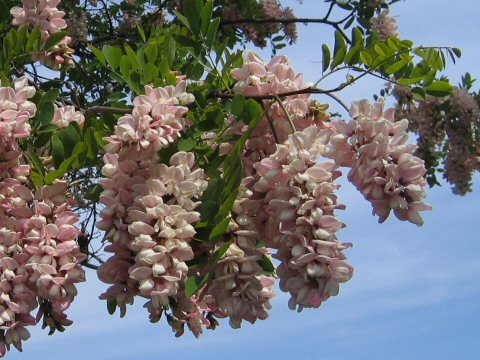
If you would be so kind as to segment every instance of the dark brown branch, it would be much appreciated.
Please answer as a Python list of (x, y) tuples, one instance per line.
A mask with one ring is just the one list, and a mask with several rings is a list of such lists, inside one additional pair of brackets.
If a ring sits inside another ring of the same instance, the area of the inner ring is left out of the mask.
[[(315, 88), (310, 87), (298, 90), (287, 92), (275, 94), (260, 95), (244, 96), (247, 98), (257, 100), (275, 99), (276, 97), (280, 97), (280, 98), (289, 96), (293, 96), (303, 94), (326, 94), (339, 91), (346, 87), (350, 83), (345, 83), (333, 89), (326, 90)], [(237, 94), (227, 93), (214, 93), (209, 97), (225, 99), (229, 99), (234, 98)]]
[(109, 113), (123, 115), (131, 113), (133, 111), (130, 109), (116, 108), (104, 106), (94, 106), (92, 107), (87, 109), (84, 114), (87, 118), (90, 116), (97, 114)]
[(339, 25), (339, 22), (337, 22), (322, 18), (245, 18), (241, 19), (223, 20), (219, 23), (222, 26), (247, 23), (256, 24), (279, 23), (283, 24), (294, 23), (305, 23), (303, 24), (312, 23), (319, 23), (331, 25)]
[(224, 20), (220, 22), (220, 26), (224, 26), (238, 24), (258, 24), (279, 23), (283, 24), (294, 23), (304, 23), (302, 24), (315, 23), (326, 24), (334, 27), (340, 33), (347, 43), (352, 43), (348, 37), (344, 32), (339, 25), (351, 16), (350, 14), (348, 17), (339, 21), (332, 21), (325, 18), (248, 18), (240, 19)]
[(81, 266), (95, 270), (98, 270), (99, 268), (99, 266), (85, 262), (86, 263), (81, 263)]

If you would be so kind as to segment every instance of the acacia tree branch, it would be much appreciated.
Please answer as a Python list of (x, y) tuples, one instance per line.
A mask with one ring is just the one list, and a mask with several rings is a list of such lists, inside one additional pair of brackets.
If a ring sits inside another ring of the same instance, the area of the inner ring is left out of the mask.
[(258, 24), (279, 23), (283, 24), (296, 23), (301, 23), (305, 24), (312, 23), (317, 23), (326, 24), (332, 26), (340, 33), (347, 43), (352, 43), (348, 37), (339, 25), (343, 23), (347, 19), (351, 16), (351, 14), (347, 17), (339, 21), (332, 21), (325, 18), (260, 18), (247, 18), (241, 19), (223, 20), (220, 22), (220, 26), (224, 26), (238, 24), (242, 24), (246, 23), (251, 24)]
[(107, 113), (123, 115), (131, 113), (133, 111), (130, 109), (116, 108), (105, 106), (94, 106), (89, 108), (84, 112), (84, 116), (88, 118), (90, 116), (92, 116), (98, 114), (102, 114)]
[(99, 268), (99, 266), (86, 262), (80, 264), (81, 266), (95, 270), (98, 270)]
[(255, 24), (278, 23), (286, 24), (291, 23), (305, 23), (303, 24), (312, 23), (319, 23), (331, 25), (339, 25), (340, 22), (333, 21), (323, 18), (245, 18), (241, 19), (222, 20), (219, 25), (223, 26), (236, 24), (251, 23)]

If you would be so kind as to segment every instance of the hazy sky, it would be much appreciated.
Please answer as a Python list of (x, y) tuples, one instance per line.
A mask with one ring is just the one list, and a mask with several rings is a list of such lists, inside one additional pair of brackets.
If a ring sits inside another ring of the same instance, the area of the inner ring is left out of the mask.
[[(371, 214), (371, 207), (349, 184), (345, 184), (339, 195), (341, 202), (347, 205), (347, 210), (337, 214), (348, 226), (338, 234), (342, 241), (354, 243), (354, 247), (346, 252), (350, 262), (355, 266), (355, 274), (351, 281), (341, 287), (339, 296), (330, 299), (318, 309), (298, 313), (288, 310), (286, 294), (278, 293), (268, 320), (252, 325), (245, 323), (241, 330), (232, 330), (224, 320), (215, 332), (207, 331), (198, 341), (187, 331), (182, 338), (176, 339), (163, 321), (155, 325), (149, 324), (147, 312), (142, 308), (143, 300), (138, 298), (135, 306), (130, 308), (125, 319), (107, 315), (106, 304), (97, 298), (105, 288), (91, 271), (87, 272), (88, 282), (79, 286), (79, 294), (70, 309), (69, 316), (75, 323), (64, 333), (50, 337), (38, 327), (31, 330), (32, 338), (24, 344), (24, 353), (10, 352), (7, 358), (35, 360), (61, 356), (70, 360), (81, 360), (192, 358), (197, 359), (374, 359), (478, 359), (480, 351), (478, 324), (480, 320), (480, 260), (479, 185), (466, 197), (452, 196), (448, 185), (429, 190), (427, 200), (435, 209), (424, 214), (425, 224), (422, 228), (392, 218), (380, 226)], [(480, 9), (478, 0), (409, 0), (392, 7), (392, 14), (398, 17), (401, 37), (414, 39), (416, 44), (459, 46), (463, 52), (463, 59), (447, 72), (455, 84), (466, 70), (480, 78), (478, 63), (480, 52), (478, 44)], [(319, 25), (311, 25), (307, 28), (300, 26), (300, 40), (297, 45), (285, 49), (296, 69), (305, 73), (305, 79), (316, 81), (320, 75), (321, 43), (332, 42), (333, 33)], [(346, 101), (368, 97), (378, 91), (380, 83), (371, 80), (362, 82), (341, 94)], [(286, 2), (295, 7), (297, 16), (321, 17), (324, 4), (321, 0), (304, 0), (302, 6), (294, 0)]]

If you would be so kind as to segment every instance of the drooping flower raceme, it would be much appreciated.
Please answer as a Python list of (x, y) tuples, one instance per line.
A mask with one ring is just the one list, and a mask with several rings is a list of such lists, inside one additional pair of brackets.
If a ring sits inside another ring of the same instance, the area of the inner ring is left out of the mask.
[[(65, 195), (68, 186), (66, 182), (58, 181), (52, 185), (46, 185), (35, 191), (30, 190), (28, 181), (30, 166), (22, 163), (18, 140), (30, 136), (28, 120), (34, 116), (36, 111), (35, 105), (28, 100), (35, 95), (35, 88), (27, 86), (27, 78), (20, 78), (15, 83), (14, 89), (0, 86), (0, 159), (3, 166), (0, 173), (0, 266), (1, 270), (0, 293), (0, 353), (2, 357), (12, 344), (21, 351), (22, 341), (29, 338), (29, 333), (25, 326), (33, 325), (43, 317), (44, 324), (53, 330), (71, 324), (65, 313), (77, 293), (75, 284), (84, 280), (84, 273), (79, 264), (87, 258), (80, 252), (76, 241), (79, 231), (74, 225), (80, 218), (69, 210), (69, 201)], [(30, 313), (39, 306), (39, 313), (35, 319)]]
[(158, 320), (166, 307), (170, 307), (173, 299), (177, 298), (188, 269), (185, 262), (194, 258), (190, 243), (195, 233), (192, 223), (199, 221), (199, 213), (193, 210), (199, 205), (198, 201), (206, 184), (203, 170), (194, 168), (194, 157), (192, 153), (179, 152), (170, 159), (170, 166), (160, 163), (156, 151), (169, 145), (178, 138), (185, 123), (185, 115), (188, 109), (180, 104), (191, 101), (191, 96), (185, 92), (185, 81), (180, 81), (176, 87), (154, 88), (146, 86), (146, 95), (135, 97), (133, 113), (120, 118), (112, 136), (108, 138), (107, 153), (104, 158), (105, 164), (102, 171), (106, 178), (99, 181), (105, 190), (100, 200), (105, 206), (101, 213), (102, 220), (96, 224), (101, 229), (107, 231), (107, 238), (113, 243), (104, 250), (115, 254), (99, 268), (100, 280), (113, 285), (100, 297), (115, 302), (124, 316), (127, 303), (131, 303), (135, 294), (150, 299), (146, 306), (153, 321)]
[(394, 122), (394, 109), (384, 110), (384, 103), (381, 99), (372, 105), (366, 100), (354, 102), (349, 113), (353, 119), (348, 122), (336, 120), (332, 122), (332, 128), (335, 133), (331, 140), (332, 147), (330, 155), (339, 165), (351, 167), (348, 178), (372, 205), (374, 214), (379, 215), (379, 222), (384, 222), (392, 209), (399, 220), (407, 220), (418, 225), (424, 223), (418, 211), (429, 210), (430, 206), (424, 203), (426, 181), (423, 177), (426, 171), (423, 160), (413, 155), (417, 146), (407, 144), (408, 119)]
[[(271, 102), (267, 100), (263, 101), (266, 113), (247, 142), (243, 156), (244, 165), (247, 175), (252, 175), (252, 164), (272, 154), (276, 149), (275, 144), (284, 142), (293, 131), (292, 126), (293, 121), (296, 130), (302, 130), (312, 125), (321, 126), (322, 122), (329, 119), (329, 114), (325, 111), (328, 106), (318, 104), (315, 100), (309, 99), (309, 94), (297, 94), (299, 95), (283, 96), (280, 101)], [(276, 56), (266, 63), (255, 53), (248, 51), (243, 54), (244, 61), (242, 68), (232, 69), (231, 76), (238, 80), (234, 87), (234, 91), (246, 96), (267, 95), (272, 95), (293, 92), (306, 89), (313, 85), (309, 83), (304, 83), (302, 73), (297, 73), (289, 64), (287, 56)]]
[[(15, 6), (9, 11), (13, 17), (12, 24), (18, 26), (28, 24), (34, 27), (39, 27), (41, 31), (42, 42), (45, 44), (50, 35), (54, 34), (66, 29), (68, 23), (63, 19), (65, 12), (58, 10), (58, 6), (61, 0), (22, 0), (22, 7)], [(66, 36), (52, 48), (43, 53), (35, 54), (32, 59), (39, 61), (46, 66), (59, 70), (63, 66), (68, 66), (73, 63), (71, 57), (73, 50), (68, 46), (71, 41), (70, 37)]]
[(334, 209), (345, 209), (343, 205), (338, 204), (334, 192), (339, 187), (332, 182), (341, 175), (334, 162), (317, 162), (319, 156), (327, 153), (328, 130), (310, 127), (292, 134), (284, 144), (277, 145), (277, 150), (274, 154), (254, 165), (260, 177), (254, 186), (254, 190), (264, 194), (265, 211), (270, 215), (263, 234), (268, 246), (278, 250), (274, 257), (282, 262), (277, 269), (281, 290), (290, 292), (291, 299), (289, 304), (291, 308), (317, 307), (331, 296), (338, 295), (339, 283), (348, 281), (353, 273), (353, 269), (345, 260), (342, 250), (350, 245), (339, 243), (334, 233), (345, 226), (334, 215)]

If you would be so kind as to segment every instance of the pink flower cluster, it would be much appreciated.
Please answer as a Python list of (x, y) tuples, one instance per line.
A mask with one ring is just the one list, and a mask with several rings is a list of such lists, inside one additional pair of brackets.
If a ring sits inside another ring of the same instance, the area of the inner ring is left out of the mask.
[(61, 128), (66, 128), (70, 123), (75, 122), (82, 128), (85, 122), (85, 118), (81, 112), (76, 110), (74, 106), (70, 106), (68, 105), (63, 107), (59, 107), (55, 105), (54, 115), (51, 123)]
[[(324, 121), (329, 120), (328, 107), (310, 99), (308, 94), (282, 96), (281, 102), (265, 100), (266, 115), (247, 142), (242, 158), (248, 177), (244, 179), (243, 186), (250, 189), (249, 194), (235, 206), (243, 211), (241, 222), (249, 224), (254, 239), (264, 241), (267, 247), (277, 250), (273, 256), (282, 262), (276, 272), (280, 279), (281, 290), (291, 293), (290, 308), (318, 307), (322, 301), (338, 293), (339, 283), (349, 280), (354, 270), (346, 261), (341, 251), (348, 245), (339, 243), (335, 236), (335, 232), (345, 226), (334, 217), (333, 210), (345, 208), (336, 202), (334, 192), (338, 187), (332, 182), (341, 174), (333, 162), (316, 163), (319, 158), (329, 152), (330, 130), (324, 128)], [(288, 58), (276, 55), (269, 63), (264, 63), (255, 53), (247, 52), (244, 56), (243, 68), (232, 70), (231, 75), (238, 80), (234, 89), (244, 95), (272, 95), (292, 92), (307, 88), (312, 85), (303, 83), (303, 75), (295, 72), (288, 64)]]
[[(268, 112), (247, 142), (243, 160), (247, 174), (251, 175), (253, 171), (252, 164), (271, 154), (276, 150), (275, 144), (284, 142), (293, 131), (291, 121), (295, 126), (296, 130), (302, 130), (314, 124), (319, 126), (330, 117), (326, 110), (329, 106), (319, 105), (316, 101), (309, 99), (309, 93), (282, 97), (281, 103), (265, 100), (264, 105)], [(243, 54), (244, 60), (242, 68), (232, 69), (231, 74), (234, 79), (238, 80), (233, 90), (246, 96), (271, 95), (292, 92), (308, 88), (313, 84), (303, 82), (303, 73), (298, 73), (289, 65), (287, 56), (276, 56), (266, 63), (254, 52), (248, 51)]]
[(330, 155), (339, 165), (351, 167), (348, 178), (373, 206), (373, 213), (379, 215), (379, 222), (384, 222), (392, 209), (399, 220), (407, 220), (418, 225), (424, 223), (418, 211), (432, 209), (424, 203), (426, 181), (423, 177), (426, 171), (423, 160), (413, 155), (417, 146), (406, 144), (408, 137), (408, 120), (394, 121), (394, 109), (384, 110), (384, 103), (382, 99), (372, 105), (366, 100), (354, 102), (349, 113), (353, 119), (348, 122), (335, 120), (331, 122), (334, 135), (331, 140), (332, 147)]
[(132, 303), (135, 295), (140, 295), (150, 300), (146, 305), (153, 322), (158, 320), (166, 308), (183, 296), (183, 286), (188, 270), (186, 262), (194, 257), (191, 244), (195, 231), (192, 224), (199, 220), (199, 213), (193, 210), (199, 205), (199, 199), (206, 184), (203, 170), (195, 169), (193, 153), (179, 152), (169, 159), (170, 166), (160, 163), (156, 151), (175, 142), (185, 123), (184, 117), (188, 109), (179, 103), (191, 101), (191, 95), (185, 93), (185, 81), (180, 81), (176, 87), (154, 88), (146, 86), (146, 95), (135, 97), (133, 113), (120, 118), (112, 136), (106, 139), (108, 143), (102, 171), (105, 178), (99, 182), (105, 188), (100, 200), (105, 206), (101, 213), (102, 220), (97, 223), (97, 227), (107, 232), (106, 237), (112, 243), (104, 250), (114, 254), (100, 268), (98, 274), (102, 281), (112, 285), (100, 298), (115, 302), (124, 316), (127, 304)]
[[(77, 293), (75, 284), (84, 280), (84, 273), (79, 264), (87, 258), (81, 253), (75, 240), (79, 232), (75, 224), (80, 218), (69, 210), (69, 203), (65, 195), (68, 183), (60, 181), (33, 191), (28, 186), (29, 165), (21, 163), (21, 152), (17, 141), (30, 135), (28, 120), (35, 115), (35, 105), (27, 100), (35, 94), (35, 89), (27, 85), (27, 78), (20, 78), (15, 83), (15, 88), (0, 87), (0, 159), (3, 165), (0, 176), (0, 357), (13, 345), (21, 352), (23, 340), (29, 339), (29, 333), (25, 326), (33, 325), (43, 317), (44, 324), (53, 330), (71, 324), (67, 318), (65, 312)], [(40, 306), (40, 310), (36, 318), (32, 317), (31, 312)]]
[(397, 37), (399, 33), (398, 32), (397, 20), (393, 17), (389, 16), (389, 12), (387, 10), (383, 10), (378, 16), (374, 17), (370, 20), (371, 24), (370, 30), (378, 34), (381, 40), (385, 40), (389, 37)]
[(29, 119), (35, 115), (36, 111), (36, 107), (34, 103), (28, 100), (35, 95), (35, 88), (27, 85), (28, 82), (26, 77), (22, 77), (15, 81), (13, 89), (9, 87), (2, 87), (0, 82), (0, 157), (2, 161), (0, 163), (0, 179), (10, 178), (17, 178), (22, 181), (26, 180), (29, 170), (27, 165), (20, 165), (18, 160), (22, 156), (18, 146), (18, 139), (24, 138), (30, 136), (30, 128)]
[[(135, 296), (139, 295), (149, 300), (145, 306), (150, 313), (150, 320), (156, 322), (168, 308), (173, 314), (167, 314), (168, 321), (178, 335), (182, 335), (185, 324), (198, 337), (203, 327), (212, 328), (216, 325), (213, 316), (230, 318), (231, 325), (238, 328), (243, 319), (253, 322), (258, 318), (267, 318), (265, 309), (269, 307), (268, 301), (272, 296), (273, 279), (262, 274), (263, 270), (257, 262), (261, 260), (263, 255), (247, 238), (252, 237), (252, 233), (231, 219), (232, 241), (226, 252), (212, 268), (189, 269), (186, 262), (206, 253), (212, 254), (225, 243), (220, 241), (214, 248), (192, 242), (196, 232), (192, 225), (200, 219), (200, 215), (196, 210), (206, 184), (204, 171), (194, 167), (194, 157), (192, 153), (178, 152), (170, 160), (170, 166), (160, 163), (156, 151), (172, 144), (179, 136), (185, 122), (186, 109), (179, 104), (191, 101), (191, 96), (185, 92), (185, 81), (180, 81), (176, 88), (171, 87), (154, 89), (146, 86), (146, 95), (135, 98), (132, 114), (120, 118), (113, 135), (107, 139), (107, 153), (104, 158), (105, 164), (102, 170), (105, 178), (99, 182), (105, 188), (100, 200), (105, 206), (101, 213), (102, 220), (96, 226), (107, 232), (106, 237), (112, 243), (105, 250), (114, 254), (100, 268), (98, 273), (101, 280), (112, 286), (100, 297), (114, 303), (121, 309), (121, 317), (126, 313), (126, 305), (133, 302)], [(212, 272), (211, 280), (192, 298), (185, 295), (185, 281), (188, 276), (206, 275), (203, 271)]]
[[(230, 319), (230, 325), (234, 328), (239, 328), (243, 319), (253, 324), (257, 319), (265, 320), (268, 316), (267, 310), (271, 308), (269, 300), (274, 297), (273, 287), (275, 280), (273, 276), (265, 274), (259, 263), (265, 257), (269, 258), (269, 252), (264, 248), (256, 249), (258, 231), (254, 220), (247, 211), (249, 206), (257, 207), (256, 201), (249, 200), (254, 193), (250, 190), (252, 183), (251, 178), (246, 177), (240, 186), (240, 191), (233, 206), (229, 226), (230, 244), (224, 255), (214, 267), (212, 280), (202, 293), (211, 295), (225, 315), (216, 311), (215, 315), (222, 317), (227, 315)], [(225, 244), (221, 242), (217, 244), (217, 249)]]
[[(297, 40), (297, 35), (296, 24), (293, 22), (283, 24), (279, 22), (268, 22), (264, 24), (260, 24), (242, 23), (238, 25), (244, 32), (247, 39), (253, 42), (256, 46), (263, 47), (267, 46), (267, 38), (268, 38), (277, 33), (283, 28), (283, 31), (292, 44)], [(260, 0), (260, 4), (262, 7), (257, 17), (268, 19), (290, 19), (295, 17), (293, 11), (290, 7), (282, 8), (278, 0)], [(222, 14), (222, 17), (229, 20), (236, 20), (251, 17), (250, 13), (245, 16), (245, 12), (236, 4), (232, 2), (226, 6)]]
[[(190, 243), (196, 232), (191, 224), (199, 221), (199, 213), (193, 210), (200, 203), (194, 199), (199, 198), (204, 187), (204, 175), (201, 169), (193, 170), (194, 160), (192, 153), (179, 152), (170, 159), (171, 166), (155, 163), (141, 168), (134, 158), (125, 158), (115, 154), (106, 154), (105, 161), (104, 174), (110, 178), (100, 181), (106, 190), (100, 200), (107, 206), (100, 212), (103, 220), (96, 225), (101, 229), (109, 231), (106, 236), (113, 242), (105, 251), (115, 253), (100, 268), (98, 274), (101, 280), (112, 285), (102, 297), (106, 299), (115, 299), (124, 314), (127, 301), (131, 301), (133, 296), (138, 294), (150, 300), (146, 306), (153, 318), (160, 317), (164, 307), (169, 306), (171, 300), (177, 297), (180, 282), (185, 280), (188, 268), (185, 262), (193, 258), (193, 253)], [(130, 156), (136, 152), (129, 152)]]
[(280, 288), (291, 293), (290, 308), (318, 307), (325, 300), (338, 294), (340, 283), (348, 281), (353, 274), (353, 269), (345, 260), (342, 250), (350, 245), (339, 243), (334, 233), (345, 226), (334, 215), (334, 209), (344, 209), (344, 206), (337, 203), (337, 198), (334, 194), (338, 187), (332, 182), (341, 175), (334, 162), (317, 162), (318, 158), (328, 151), (327, 144), (329, 137), (329, 131), (312, 126), (289, 136), (288, 140), (277, 146), (276, 153), (254, 165), (260, 177), (253, 187), (258, 192), (264, 194), (264, 209), (269, 216), (262, 235), (268, 246), (278, 250), (274, 256), (281, 261), (276, 273), (280, 278)]
[(134, 108), (131, 114), (123, 116), (119, 119), (113, 135), (108, 140), (107, 151), (110, 153), (117, 153), (123, 145), (124, 148), (126, 144), (131, 145), (129, 149), (141, 149), (151, 151), (157, 151), (167, 146), (175, 141), (179, 136), (185, 124), (184, 115), (188, 112), (188, 108), (181, 105), (186, 105), (194, 100), (191, 94), (186, 93), (186, 81), (182, 80), (175, 86), (170, 86), (163, 88), (153, 88), (150, 86), (145, 86), (145, 95), (137, 96), (133, 102)]
[[(57, 7), (61, 0), (22, 0), (22, 7), (15, 6), (9, 11), (13, 17), (12, 24), (18, 26), (28, 24), (34, 27), (39, 27), (41, 31), (42, 41), (45, 44), (50, 35), (64, 30), (67, 26), (67, 22), (63, 19), (65, 12), (58, 10)], [(71, 55), (74, 51), (68, 46), (71, 41), (70, 37), (66, 36), (60, 42), (47, 52), (35, 54), (32, 60), (39, 61), (45, 65), (54, 69), (59, 69), (64, 66), (68, 66), (72, 64), (72, 60)]]
[(454, 194), (463, 195), (471, 191), (473, 173), (480, 170), (480, 149), (478, 132), (476, 128), (480, 114), (479, 105), (474, 96), (464, 89), (454, 88), (452, 95), (440, 98), (429, 96), (423, 101), (414, 100), (407, 88), (394, 87), (394, 93), (398, 102), (396, 109), (398, 113), (409, 118), (409, 130), (418, 134), (416, 154), (426, 160), (428, 166), (434, 168), (442, 156), (445, 170), (443, 176), (448, 182), (453, 185), (452, 189)]

